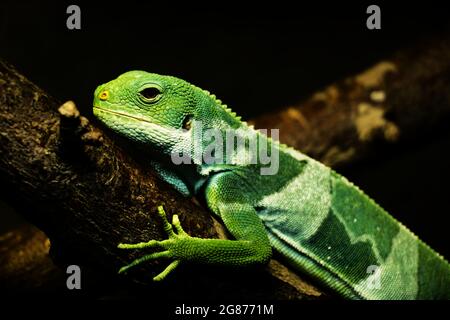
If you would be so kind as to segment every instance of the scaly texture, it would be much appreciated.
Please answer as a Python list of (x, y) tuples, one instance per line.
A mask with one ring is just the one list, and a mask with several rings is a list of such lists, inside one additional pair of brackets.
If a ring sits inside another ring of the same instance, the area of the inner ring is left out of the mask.
[[(450, 265), (355, 186), (329, 168), (301, 153), (277, 142), (254, 130), (211, 94), (180, 79), (139, 71), (130, 71), (96, 89), (94, 100), (94, 114), (109, 127), (132, 141), (151, 157), (149, 164), (168, 182), (185, 195), (203, 195), (209, 208), (221, 219), (235, 240), (205, 239), (191, 237), (184, 233), (175, 215), (172, 226), (166, 219), (162, 207), (160, 211), (169, 240), (133, 244), (119, 244), (124, 249), (158, 248), (162, 250), (136, 260), (122, 270), (153, 259), (169, 259), (172, 263), (154, 280), (161, 280), (183, 262), (190, 262), (238, 266), (265, 263), (270, 257), (273, 248), (282, 254), (294, 268), (315, 278), (319, 282), (348, 298), (363, 299), (450, 299)], [(213, 139), (217, 145), (226, 145), (229, 132), (246, 142), (243, 148), (235, 148), (229, 153), (221, 148), (208, 149)], [(260, 152), (270, 150), (270, 156), (279, 155), (276, 159), (277, 167), (273, 174), (262, 173), (269, 169)], [(190, 164), (177, 164), (173, 155), (189, 155)], [(195, 155), (198, 150), (209, 150), (214, 162)], [(251, 141), (256, 141), (256, 162), (244, 161), (252, 154)], [(219, 135), (206, 136), (201, 133), (214, 128)]]

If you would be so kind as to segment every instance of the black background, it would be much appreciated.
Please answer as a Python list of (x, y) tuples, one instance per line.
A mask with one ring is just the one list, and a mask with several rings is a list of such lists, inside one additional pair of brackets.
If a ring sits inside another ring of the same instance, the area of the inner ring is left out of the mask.
[[(382, 30), (369, 31), (366, 27), (366, 8), (371, 2), (340, 2), (336, 4), (324, 2), (286, 4), (281, 2), (261, 3), (227, 2), (212, 4), (162, 3), (154, 1), (131, 1), (91, 3), (85, 2), (26, 3), (2, 1), (0, 5), (0, 57), (15, 65), (23, 74), (61, 101), (74, 100), (82, 111), (92, 119), (91, 108), (92, 95), (96, 86), (111, 79), (128, 70), (137, 69), (178, 76), (214, 93), (240, 114), (247, 118), (298, 102), (331, 82), (361, 71), (401, 49), (434, 35), (449, 34), (449, 17), (443, 1), (418, 4), (409, 1), (379, 2), (382, 13)], [(449, 258), (449, 208), (448, 197), (450, 131), (445, 128), (437, 128), (435, 133), (391, 149), (365, 162), (340, 170), (395, 216), (433, 247)], [(0, 203), (0, 233), (20, 223), (20, 219), (6, 203)], [(69, 4), (78, 4), (81, 8), (81, 30), (67, 30), (66, 25), (66, 9)]]

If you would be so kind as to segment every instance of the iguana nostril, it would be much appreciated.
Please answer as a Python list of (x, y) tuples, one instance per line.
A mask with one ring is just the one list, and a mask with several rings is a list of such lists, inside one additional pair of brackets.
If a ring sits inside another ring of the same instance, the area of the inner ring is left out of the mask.
[(99, 99), (103, 101), (108, 99), (109, 95), (108, 91), (102, 91), (99, 95)]

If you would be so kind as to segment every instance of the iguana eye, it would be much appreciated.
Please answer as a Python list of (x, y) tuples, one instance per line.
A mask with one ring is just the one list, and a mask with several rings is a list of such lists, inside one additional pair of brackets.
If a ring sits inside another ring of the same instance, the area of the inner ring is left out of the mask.
[(139, 90), (139, 95), (144, 102), (154, 102), (158, 100), (161, 96), (161, 89), (155, 86), (153, 86), (144, 88), (140, 91)]

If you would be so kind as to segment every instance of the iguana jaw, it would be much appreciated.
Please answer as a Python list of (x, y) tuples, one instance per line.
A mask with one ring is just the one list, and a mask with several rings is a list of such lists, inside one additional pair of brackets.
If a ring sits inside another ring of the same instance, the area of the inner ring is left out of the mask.
[(98, 111), (102, 112), (109, 113), (119, 116), (133, 119), (138, 121), (150, 123), (154, 123), (144, 118), (135, 116), (125, 113), (111, 110), (100, 107), (94, 105), (93, 109), (95, 115), (97, 110), (98, 113)]
[(113, 131), (141, 145), (151, 145), (156, 148), (160, 149), (162, 153), (170, 155), (172, 148), (183, 136), (180, 131), (171, 127), (165, 126), (152, 121), (145, 117), (140, 115), (131, 115), (126, 112), (108, 109), (94, 104), (93, 109), (94, 115), (102, 122)]

